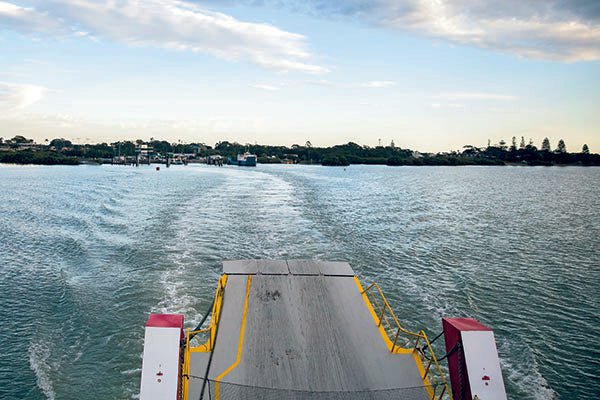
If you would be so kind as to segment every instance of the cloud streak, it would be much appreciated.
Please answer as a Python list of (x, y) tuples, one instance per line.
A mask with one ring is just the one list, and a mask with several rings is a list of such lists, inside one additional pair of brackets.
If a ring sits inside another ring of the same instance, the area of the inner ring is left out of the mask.
[(310, 80), (305, 82), (310, 85), (317, 86), (327, 87), (335, 89), (372, 89), (387, 88), (392, 87), (397, 85), (397, 82), (388, 80), (377, 80), (364, 82), (344, 83), (339, 83), (327, 80)]
[(28, 84), (24, 84), (5, 82), (0, 82), (0, 114), (11, 116), (20, 112), (24, 109), (36, 103), (42, 99), (46, 89), (40, 86)]
[(189, 2), (176, 0), (118, 0), (103, 2), (88, 0), (30, 0), (31, 7), (24, 7), (6, 2), (0, 2), (0, 27), (28, 34), (37, 33), (60, 35), (86, 36), (104, 38), (137, 46), (148, 46), (209, 54), (225, 60), (244, 60), (275, 71), (298, 71), (306, 73), (325, 73), (328, 69), (311, 61), (313, 57), (307, 47), (305, 36), (280, 29), (270, 24), (245, 22), (222, 13), (208, 11)]
[(264, 84), (251, 84), (248, 86), (261, 90), (274, 92), (272, 91), (279, 91), (280, 89), (281, 88), (276, 86)]
[(12, 30), (28, 34), (38, 32), (42, 33), (49, 32), (54, 32), (62, 30), (61, 23), (53, 18), (42, 12), (38, 12), (32, 7), (25, 7), (4, 1), (0, 1), (0, 29), (5, 29)]
[(336, 2), (325, 0), (261, 0), (260, 3), (277, 4), (286, 3), (290, 8), (303, 10), (318, 16), (347, 16), (365, 21), (370, 24), (458, 44), (518, 55), (525, 58), (569, 62), (596, 60), (600, 59), (600, 3), (596, 0), (529, 0), (505, 0), (501, 2), (493, 0), (351, 0)]
[(495, 93), (477, 92), (450, 92), (446, 93), (441, 93), (432, 97), (436, 99), (453, 100), (480, 100), (503, 101), (513, 101), (518, 100), (517, 96), (502, 94)]
[[(392, 12), (390, 17), (382, 17), (376, 21), (380, 24), (402, 30), (408, 30), (432, 37), (445, 39), (451, 42), (514, 54), (526, 58), (570, 62), (595, 60), (600, 58), (600, 24), (584, 16), (558, 9), (556, 1), (534, 1), (524, 5), (522, 1), (512, 0), (503, 1), (501, 5), (491, 0), (482, 1), (468, 0), (453, 2), (412, 0), (409, 11)], [(391, 2), (385, 1), (383, 7), (391, 9)]]
[(384, 88), (389, 87), (396, 86), (397, 82), (393, 81), (368, 81), (370, 82), (361, 83), (356, 85), (356, 87), (373, 88)]

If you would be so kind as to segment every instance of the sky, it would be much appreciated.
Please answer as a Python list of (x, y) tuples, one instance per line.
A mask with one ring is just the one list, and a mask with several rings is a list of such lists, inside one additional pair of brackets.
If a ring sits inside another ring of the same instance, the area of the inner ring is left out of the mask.
[(309, 141), (315, 146), (328, 146), (352, 141), (363, 145), (389, 144), (427, 152), (458, 150), (464, 145), (483, 146), (522, 137), (540, 147), (543, 137), (548, 137), (553, 147), (563, 138), (569, 151), (579, 151), (585, 142), (593, 152), (600, 152), (600, 1), (596, 0), (454, 0), (204, 0), (0, 0), (0, 137), (23, 135), (39, 142), (61, 136), (79, 143), (113, 142), (124, 139), (156, 139), (213, 144), (221, 140), (289, 146)]

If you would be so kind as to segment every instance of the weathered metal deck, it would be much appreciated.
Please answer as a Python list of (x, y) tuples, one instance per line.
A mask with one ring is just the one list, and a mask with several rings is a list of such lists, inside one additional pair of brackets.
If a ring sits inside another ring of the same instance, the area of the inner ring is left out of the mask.
[[(352, 396), (348, 393), (340, 398), (393, 398), (428, 399), (416, 356), (410, 352), (400, 354), (390, 351), (374, 318), (372, 309), (366, 303), (358, 281), (349, 263), (299, 260), (280, 261), (262, 260), (224, 261), (223, 272), (227, 277), (218, 329), (212, 352), (190, 352), (190, 362), (188, 399), (200, 399), (205, 376), (209, 383), (204, 385), (204, 399), (255, 398), (315, 398), (315, 392), (359, 392), (391, 394), (385, 395)], [(267, 388), (285, 390), (267, 395)], [(263, 388), (259, 393), (249, 388)], [(404, 395), (398, 395), (404, 387)]]

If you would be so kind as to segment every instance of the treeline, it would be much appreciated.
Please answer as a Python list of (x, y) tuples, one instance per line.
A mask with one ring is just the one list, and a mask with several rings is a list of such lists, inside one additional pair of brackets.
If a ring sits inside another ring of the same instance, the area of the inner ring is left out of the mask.
[(413, 165), (504, 165), (509, 164), (532, 165), (600, 165), (600, 155), (591, 153), (587, 144), (578, 152), (568, 152), (564, 140), (559, 140), (556, 148), (552, 149), (548, 138), (544, 139), (539, 150), (530, 139), (526, 144), (524, 136), (518, 144), (515, 136), (509, 146), (503, 139), (497, 144), (490, 144), (481, 148), (470, 145), (464, 146), (462, 150), (442, 153), (422, 153), (398, 147), (392, 142), (387, 146), (372, 146), (361, 145), (351, 142), (330, 147), (315, 147), (308, 141), (304, 145), (294, 144), (290, 146), (274, 146), (223, 141), (212, 146), (202, 143), (172, 143), (162, 140), (152, 140), (121, 141), (112, 143), (86, 144), (75, 144), (66, 139), (60, 138), (46, 140), (44, 144), (36, 144), (30, 139), (20, 136), (16, 136), (4, 142), (0, 137), (0, 162), (44, 164), (75, 164), (82, 160), (111, 160), (115, 157), (134, 157), (143, 148), (150, 148), (153, 155), (163, 157), (169, 154), (182, 154), (189, 158), (198, 158), (216, 155), (234, 158), (240, 153), (248, 152), (258, 155), (258, 163), (279, 163), (284, 162), (343, 166), (353, 164), (380, 164), (392, 166)]
[(497, 144), (493, 145), (489, 144), (484, 148), (479, 148), (469, 145), (464, 146), (461, 155), (471, 158), (494, 160), (504, 163), (534, 165), (544, 165), (548, 166), (555, 165), (600, 165), (600, 154), (591, 154), (587, 144), (583, 145), (581, 151), (568, 153), (565, 141), (561, 138), (553, 150), (548, 137), (542, 141), (541, 148), (537, 148), (531, 139), (527, 144), (523, 136), (517, 145), (517, 138), (513, 137), (510, 146), (503, 139)]
[(60, 152), (66, 155), (83, 158), (112, 158), (117, 156), (132, 157), (136, 155), (136, 147), (143, 145), (152, 148), (154, 153), (165, 155), (171, 153), (175, 153), (201, 155), (206, 155), (217, 154), (211, 151), (211, 147), (201, 143), (192, 143), (188, 144), (182, 143), (170, 143), (166, 141), (157, 140), (145, 141), (140, 140), (132, 141), (120, 141), (108, 144), (107, 143), (93, 144), (74, 144), (70, 141), (65, 139), (53, 139), (49, 144), (49, 148)]
[(0, 151), (0, 163), (26, 164), (49, 165), (76, 165), (80, 164), (80, 159), (77, 157), (71, 157), (56, 152), (46, 151), (37, 151), (26, 150), (17, 152), (11, 151)]
[(344, 166), (352, 164), (380, 164), (392, 166), (415, 165), (501, 165), (511, 164), (532, 165), (600, 165), (600, 155), (590, 153), (588, 145), (584, 145), (581, 151), (576, 153), (567, 152), (565, 143), (561, 138), (555, 150), (550, 149), (549, 139), (544, 139), (541, 150), (537, 148), (531, 140), (525, 145), (525, 139), (521, 137), (521, 144), (518, 146), (514, 137), (512, 145), (508, 146), (504, 141), (482, 148), (466, 145), (462, 150), (442, 153), (422, 153), (398, 147), (391, 142), (389, 146), (364, 146), (351, 142), (346, 144), (329, 147), (313, 147), (309, 141), (303, 146), (295, 144), (290, 147), (252, 144), (243, 145), (238, 143), (220, 142), (215, 147), (216, 153), (234, 158), (236, 154), (246, 151), (257, 155), (260, 163), (277, 163), (289, 159), (302, 163), (313, 163), (332, 166)]
[(303, 146), (295, 144), (290, 147), (284, 146), (273, 146), (253, 144), (243, 145), (238, 143), (220, 142), (214, 148), (222, 156), (233, 157), (240, 153), (247, 151), (258, 156), (259, 162), (268, 163), (280, 162), (289, 158), (300, 163), (312, 163), (328, 165), (371, 164), (386, 164), (389, 159), (396, 157), (411, 158), (413, 151), (392, 146), (385, 147), (381, 146), (376, 147), (362, 146), (352, 142), (346, 144), (329, 147), (313, 147), (309, 141)]

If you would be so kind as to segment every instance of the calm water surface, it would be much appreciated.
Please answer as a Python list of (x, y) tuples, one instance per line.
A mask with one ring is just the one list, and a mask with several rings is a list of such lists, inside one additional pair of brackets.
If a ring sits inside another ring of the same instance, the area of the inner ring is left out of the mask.
[(600, 168), (412, 167), (353, 166), (346, 169), (311, 166), (261, 166), (253, 168), (193, 166), (156, 170), (152, 167), (34, 167), (0, 166), (0, 399), (130, 399), (138, 395), (144, 324), (149, 312), (184, 312), (188, 327), (200, 320), (212, 297), (224, 258), (314, 258), (350, 261), (363, 282), (379, 282), (402, 322), (413, 330), (425, 327), (430, 336), (441, 331), (441, 316), (470, 316), (494, 327), (510, 399), (600, 399)]

